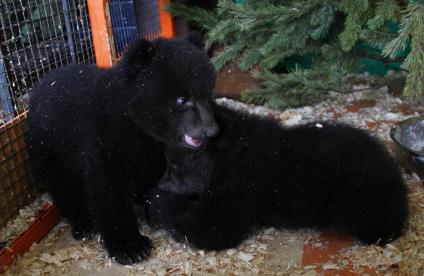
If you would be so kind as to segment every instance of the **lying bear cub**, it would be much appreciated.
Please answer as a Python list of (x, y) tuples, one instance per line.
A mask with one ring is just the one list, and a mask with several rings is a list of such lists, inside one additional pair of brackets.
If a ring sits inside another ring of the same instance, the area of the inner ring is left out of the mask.
[(306, 227), (320, 229), (332, 228), (355, 236), (365, 243), (387, 243), (401, 235), (408, 216), (407, 192), (396, 164), (382, 144), (364, 131), (347, 125), (326, 122), (314, 123), (288, 128), (283, 127), (276, 121), (239, 113), (221, 106), (215, 108), (220, 134), (199, 150), (193, 151), (178, 147), (168, 147), (166, 151), (168, 166), (158, 185), (149, 192), (146, 205), (147, 215), (150, 222), (165, 228), (179, 241), (187, 240), (191, 244), (201, 249), (217, 250), (236, 246), (255, 230), (266, 227), (281, 227), (295, 229)]

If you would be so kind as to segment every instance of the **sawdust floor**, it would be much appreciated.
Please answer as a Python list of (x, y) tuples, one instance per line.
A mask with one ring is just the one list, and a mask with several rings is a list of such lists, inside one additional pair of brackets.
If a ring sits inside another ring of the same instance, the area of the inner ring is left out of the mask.
[[(424, 186), (416, 175), (404, 174), (409, 190), (411, 216), (406, 233), (397, 241), (384, 247), (376, 246), (365, 246), (337, 236), (321, 236), (321, 233), (305, 230), (293, 232), (271, 229), (267, 229), (253, 236), (236, 248), (217, 252), (207, 252), (190, 248), (189, 245), (175, 242), (163, 231), (153, 229), (141, 222), (141, 231), (153, 239), (155, 249), (148, 260), (133, 266), (120, 266), (109, 259), (97, 240), (85, 241), (74, 241), (71, 237), (68, 225), (63, 222), (56, 226), (50, 234), (38, 244), (33, 245), (30, 251), (15, 260), (5, 275), (322, 275), (364, 275), (368, 274), (393, 275), (424, 275)], [(392, 146), (387, 130), (398, 121), (424, 113), (424, 107), (416, 105), (388, 95), (384, 89), (369, 91), (334, 97), (316, 105), (278, 112), (261, 107), (249, 106), (225, 99), (219, 101), (243, 112), (256, 113), (260, 115), (279, 118), (284, 125), (291, 125), (319, 119), (337, 119), (369, 130)]]
[(301, 267), (302, 256), (304, 241), (318, 233), (308, 232), (282, 232), (269, 229), (246, 241), (240, 247), (219, 252), (206, 252), (193, 249), (184, 244), (175, 243), (167, 234), (161, 231), (152, 231), (146, 224), (142, 228), (144, 233), (151, 237), (155, 245), (155, 249), (149, 259), (141, 264), (130, 266), (122, 266), (111, 261), (97, 241), (91, 241), (79, 242), (72, 239), (68, 225), (61, 223), (39, 244), (34, 246), (8, 270), (7, 274), (12, 275), (55, 275), (59, 274), (66, 275), (156, 275), (178, 274), (213, 275), (219, 274), (226, 275), (238, 272), (244, 275), (248, 273), (256, 274), (262, 271), (277, 271), (282, 272), (287, 271), (294, 267)]

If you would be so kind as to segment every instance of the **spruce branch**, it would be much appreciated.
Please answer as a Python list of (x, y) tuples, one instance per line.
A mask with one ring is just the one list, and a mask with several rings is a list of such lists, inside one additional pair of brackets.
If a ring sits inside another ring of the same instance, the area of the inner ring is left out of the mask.
[(343, 51), (349, 52), (353, 48), (360, 38), (361, 33), (363, 28), (362, 21), (366, 12), (369, 7), (369, 4), (367, 0), (359, 0), (357, 1), (345, 0), (340, 1), (338, 6), (340, 10), (346, 14), (345, 24), (345, 28), (341, 34), (339, 35)]
[(179, 16), (184, 18), (190, 22), (194, 24), (207, 31), (211, 29), (219, 22), (219, 18), (217, 18), (215, 14), (207, 12), (207, 11), (198, 7), (182, 5), (183, 4), (169, 3), (165, 9), (175, 16)]
[(418, 6), (413, 4), (409, 4), (404, 12), (400, 25), (400, 28), (398, 32), (398, 36), (386, 45), (383, 51), (383, 55), (393, 57), (399, 53), (405, 51), (406, 47), (407, 47), (413, 26), (414, 16), (417, 12)]
[(384, 1), (379, 1), (376, 6), (375, 12), (375, 16), (369, 19), (367, 23), (367, 25), (368, 29), (372, 31), (379, 30), (388, 22), (392, 20), (393, 21), (397, 21), (401, 9), (398, 2), (394, 0), (382, 0)]
[(327, 80), (325, 69), (319, 68), (305, 70), (297, 67), (294, 70), (287, 74), (275, 74), (268, 70), (264, 70), (259, 72), (255, 72), (255, 77), (263, 80), (262, 85), (258, 88), (249, 90), (242, 94), (242, 100), (253, 103), (260, 104), (264, 104), (272, 108), (282, 109), (291, 106), (297, 106), (323, 99), (331, 89)]
[(364, 30), (362, 34), (362, 41), (366, 43), (368, 45), (374, 48), (381, 49), (383, 49), (389, 42), (393, 40), (397, 37), (397, 33), (390, 32), (387, 30)]
[(424, 86), (424, 4), (420, 3), (410, 3), (407, 10), (410, 10), (411, 16), (410, 15), (411, 20), (410, 27), (413, 28), (409, 30), (411, 38), (411, 50), (404, 62), (404, 66), (408, 73), (406, 79), (404, 91), (404, 95), (411, 97), (417, 100), (420, 99), (423, 92)]
[[(241, 5), (229, 0), (219, 0), (218, 7), (214, 12), (208, 13), (193, 7), (173, 8), (177, 15), (184, 17), (207, 31), (206, 46), (220, 45), (222, 50), (213, 57), (212, 61), (216, 69), (221, 69), (228, 61), (236, 61), (242, 70), (254, 69), (258, 71), (255, 75), (263, 81), (260, 87), (243, 94), (245, 100), (263, 103), (275, 107), (282, 107), (307, 103), (325, 96), (328, 91), (349, 92), (344, 86), (344, 81), (348, 75), (359, 70), (358, 58), (362, 57), (379, 60), (389, 67), (391, 62), (403, 62), (403, 69), (407, 74), (405, 95), (417, 98), (422, 94), (424, 75), (424, 22), (423, 1), (409, 0), (340, 0), (336, 1), (326, 0), (247, 0)], [(273, 70), (288, 58), (293, 61), (293, 57), (308, 58), (312, 68), (296, 69), (286, 74), (276, 74)], [(401, 22), (398, 33), (391, 31), (389, 24)], [(357, 46), (363, 44), (369, 45), (378, 51), (369, 51)], [(409, 54), (398, 54), (410, 48)], [(377, 49), (383, 49), (381, 56)]]
[(242, 49), (243, 48), (239, 46), (241, 45), (229, 45), (231, 46), (227, 46), (220, 52), (212, 58), (212, 63), (217, 71), (219, 71), (228, 61), (233, 60), (237, 57)]

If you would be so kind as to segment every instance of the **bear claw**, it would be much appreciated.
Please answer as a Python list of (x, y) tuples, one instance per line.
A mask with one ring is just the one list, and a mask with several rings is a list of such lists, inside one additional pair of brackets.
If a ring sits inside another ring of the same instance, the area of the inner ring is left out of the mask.
[(152, 241), (148, 238), (144, 236), (140, 235), (136, 239), (127, 242), (123, 244), (118, 248), (109, 250), (109, 256), (117, 262), (123, 265), (129, 265), (140, 262), (148, 258), (153, 247)]

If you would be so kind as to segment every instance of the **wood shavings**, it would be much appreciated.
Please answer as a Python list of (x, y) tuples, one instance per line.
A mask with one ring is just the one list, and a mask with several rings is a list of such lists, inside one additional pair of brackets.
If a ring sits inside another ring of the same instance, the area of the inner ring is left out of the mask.
[(4, 227), (0, 229), (0, 242), (5, 242), (10, 243), (26, 230), (37, 215), (42, 209), (42, 205), (43, 199), (38, 197), (34, 202), (27, 206), (19, 210), (19, 215), (15, 218), (9, 221)]

